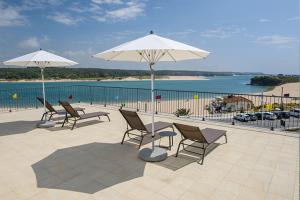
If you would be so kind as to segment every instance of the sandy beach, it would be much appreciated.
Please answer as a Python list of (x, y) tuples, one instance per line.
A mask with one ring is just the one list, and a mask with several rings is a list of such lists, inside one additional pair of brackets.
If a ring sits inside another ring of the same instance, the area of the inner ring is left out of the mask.
[(300, 84), (299, 82), (297, 83), (289, 83), (278, 86), (277, 86), (271, 90), (264, 93), (264, 95), (268, 95), (281, 96), (282, 90), (283, 87), (283, 94), (289, 94), (291, 98), (292, 97), (299, 97), (300, 93)]
[[(77, 79), (79, 80), (72, 79), (68, 79), (50, 80), (45, 80), (45, 82), (74, 82), (93, 81), (141, 81), (150, 80), (150, 76), (149, 78), (144, 78), (134, 77), (130, 76), (130, 77), (123, 78), (107, 79)], [(176, 80), (178, 81), (183, 80), (181, 81), (188, 80), (210, 80), (206, 77), (202, 76), (157, 76), (156, 79), (159, 80)], [(41, 82), (41, 80), (40, 79), (30, 80), (26, 80), (22, 79), (22, 80), (11, 81), (5, 80), (0, 80), (0, 82)]]

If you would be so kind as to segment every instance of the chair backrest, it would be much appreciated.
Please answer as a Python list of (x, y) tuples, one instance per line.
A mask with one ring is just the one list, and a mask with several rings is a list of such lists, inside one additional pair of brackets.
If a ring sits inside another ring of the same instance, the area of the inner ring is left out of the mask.
[(80, 116), (76, 110), (71, 106), (69, 102), (65, 101), (59, 101), (60, 105), (62, 105), (68, 114), (72, 116), (70, 117), (75, 117), (79, 118)]
[[(45, 99), (46, 108), (51, 112), (56, 112), (56, 111), (52, 105), (46, 100)], [(42, 97), (35, 97), (41, 102), (44, 106), (44, 98)]]
[(199, 127), (192, 126), (186, 125), (175, 123), (174, 124), (174, 125), (179, 131), (185, 139), (188, 139), (193, 141), (197, 141), (203, 143), (207, 143), (206, 139), (205, 139), (200, 130)]
[(125, 119), (129, 126), (133, 129), (135, 129), (143, 131), (147, 131), (145, 127), (145, 126), (136, 112), (132, 111), (125, 110), (119, 109), (120, 112)]

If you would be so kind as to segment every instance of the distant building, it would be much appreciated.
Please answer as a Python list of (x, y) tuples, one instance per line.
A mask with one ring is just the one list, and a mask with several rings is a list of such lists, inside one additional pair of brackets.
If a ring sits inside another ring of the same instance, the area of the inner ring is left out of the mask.
[(250, 100), (244, 97), (240, 96), (225, 96), (227, 97), (223, 97), (223, 103), (226, 111), (231, 110), (229, 111), (245, 110), (243, 111), (249, 110), (253, 108), (253, 102)]

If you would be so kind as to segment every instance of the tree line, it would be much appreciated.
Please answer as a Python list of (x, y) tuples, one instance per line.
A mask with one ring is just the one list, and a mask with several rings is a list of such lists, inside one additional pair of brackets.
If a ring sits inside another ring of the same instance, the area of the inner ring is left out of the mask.
[(278, 74), (280, 75), (272, 76), (256, 76), (252, 78), (251, 79), (250, 83), (251, 85), (266, 86), (276, 86), (287, 83), (299, 82), (300, 80), (300, 76), (298, 75), (286, 75)]
[[(51, 67), (45, 69), (45, 79), (95, 79), (118, 78), (129, 77), (127, 76), (141, 77), (150, 76), (150, 71), (146, 70), (130, 70), (112, 69), (90, 68), (49, 68)], [(23, 80), (23, 79), (27, 80), (40, 79), (41, 75), (40, 74), (40, 69), (36, 67), (30, 67), (26, 68), (0, 68), (0, 79), (3, 80)], [(228, 72), (220, 72), (198, 71), (186, 71), (182, 70), (178, 71), (168, 70), (158, 70), (155, 75), (162, 76), (230, 76), (234, 74), (241, 75), (246, 74), (250, 73)]]

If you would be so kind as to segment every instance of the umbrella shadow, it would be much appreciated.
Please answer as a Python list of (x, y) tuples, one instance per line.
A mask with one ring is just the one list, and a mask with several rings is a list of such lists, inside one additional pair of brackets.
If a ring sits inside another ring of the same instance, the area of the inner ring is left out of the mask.
[(101, 190), (123, 182), (129, 181), (136, 178), (143, 176), (146, 163), (137, 158), (137, 150), (129, 145), (112, 144), (108, 143), (91, 143), (89, 144), (81, 145), (58, 150), (51, 154), (47, 157), (32, 165), (37, 181), (37, 187), (42, 188), (56, 189), (74, 191), (92, 194)]
[[(175, 171), (184, 167), (192, 163), (198, 162), (201, 161), (201, 155), (196, 154), (189, 151), (193, 151), (201, 154), (203, 151), (204, 150), (192, 147), (189, 146), (184, 149), (180, 150), (177, 157), (176, 158), (175, 154), (170, 156), (165, 160), (161, 162), (155, 163), (158, 165), (174, 171)], [(213, 143), (207, 149), (205, 155), (205, 157), (221, 144), (219, 143)], [(197, 143), (193, 143), (191, 144), (197, 146), (201, 144)]]
[(21, 134), (29, 132), (35, 129), (37, 124), (40, 121), (14, 121), (12, 122), (8, 122), (0, 123), (0, 136), (4, 136), (17, 134)]

